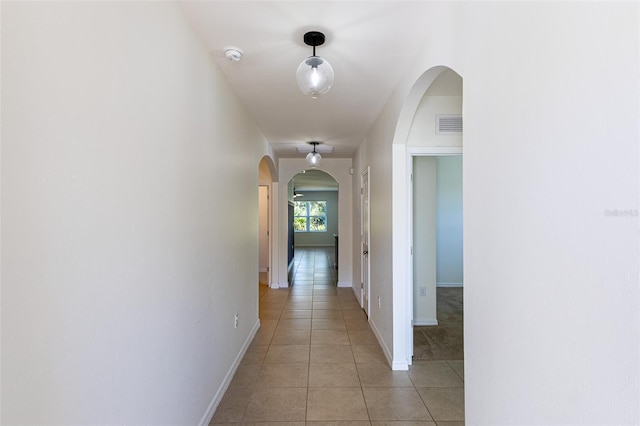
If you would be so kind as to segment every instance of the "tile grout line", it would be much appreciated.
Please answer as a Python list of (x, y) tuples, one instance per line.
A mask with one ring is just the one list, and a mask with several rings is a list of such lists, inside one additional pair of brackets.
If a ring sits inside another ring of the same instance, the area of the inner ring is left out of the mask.
[[(262, 371), (266, 364), (267, 355), (274, 345), (276, 333), (281, 327), (285, 327), (281, 331), (298, 329), (298, 325), (287, 322), (284, 325), (282, 320), (287, 319), (294, 321), (305, 318), (309, 315), (309, 335), (305, 344), (308, 348), (306, 390), (304, 418), (301, 422), (311, 425), (315, 421), (309, 419), (311, 380), (311, 359), (312, 355), (311, 351), (313, 342), (312, 338), (314, 326), (314, 319), (321, 321), (316, 325), (321, 330), (337, 330), (330, 322), (341, 318), (341, 323), (344, 327), (351, 355), (353, 358), (353, 365), (358, 383), (357, 388), (360, 389), (360, 396), (363, 401), (367, 419), (363, 423), (367, 422), (371, 425), (374, 421), (371, 416), (370, 408), (376, 408), (368, 406), (365, 396), (363, 382), (356, 360), (354, 338), (360, 338), (353, 336), (351, 332), (358, 333), (363, 331), (361, 325), (355, 317), (348, 320), (345, 317), (345, 304), (350, 308), (354, 308), (346, 300), (346, 292), (340, 292), (340, 289), (329, 290), (329, 284), (322, 278), (315, 278), (315, 271), (316, 267), (320, 267), (318, 260), (322, 253), (318, 251), (310, 253), (313, 255), (298, 261), (293, 277), (294, 281), (290, 287), (281, 293), (277, 290), (273, 290), (273, 295), (278, 297), (268, 297), (269, 293), (265, 293), (260, 297), (264, 304), (263, 308), (269, 311), (269, 307), (273, 308), (275, 304), (279, 305), (277, 318), (274, 323), (273, 333), (269, 334), (265, 334), (266, 348), (265, 356), (260, 359), (258, 371), (258, 376), (249, 393), (248, 397), (250, 400), (254, 397)], [(306, 296), (309, 288), (310, 292), (310, 305), (309, 313), (304, 315), (300, 318), (295, 314), (290, 318), (285, 318), (285, 311), (294, 308), (288, 303), (292, 303), (296, 296), (295, 285), (295, 278), (298, 273), (307, 274), (309, 271), (301, 271), (300, 268), (307, 268), (304, 261), (313, 261), (312, 276), (311, 281), (308, 283), (303, 279), (298, 288), (301, 292), (300, 296)], [(434, 424), (440, 425), (433, 415), (427, 404), (425, 399), (427, 395), (423, 396), (418, 390), (415, 380), (409, 376), (409, 382), (412, 389), (417, 392), (422, 403)], [(442, 360), (454, 373), (463, 383), (462, 389), (464, 389), (464, 379), (452, 366), (450, 360)], [(238, 426), (247, 421), (246, 417), (249, 412), (249, 403), (244, 408)], [(295, 343), (285, 336), (281, 336), (286, 338), (280, 340), (281, 345), (286, 345)], [(368, 386), (367, 389), (371, 388), (384, 389), (398, 387), (393, 385), (379, 387), (381, 386)], [(459, 386), (452, 386), (442, 387), (436, 386), (436, 388), (445, 389), (457, 389), (462, 388)], [(326, 311), (334, 311), (339, 312), (340, 318), (337, 318)], [(332, 422), (350, 422), (345, 418), (341, 418)], [(260, 415), (262, 421), (269, 421), (269, 419)], [(282, 387), (282, 383), (276, 383), (275, 387), (279, 388)], [(320, 302), (327, 302), (327, 304), (314, 305)], [(334, 344), (335, 342), (318, 343), (321, 344)], [(364, 341), (359, 344), (364, 345), (370, 343)], [(284, 303), (280, 298), (280, 294), (284, 297)], [(330, 418), (332, 413), (326, 413)], [(348, 414), (343, 417), (352, 417)], [(329, 302), (335, 307), (331, 308)], [(323, 362), (320, 358), (317, 362)], [(355, 384), (355, 380), (349, 383)], [(304, 393), (300, 393), (300, 399)], [(353, 392), (354, 398), (357, 393)], [(256, 417), (255, 411), (252, 416)], [(335, 303), (337, 296), (337, 306)], [(353, 326), (353, 330), (348, 329)], [(426, 388), (431, 388), (431, 386), (426, 386)], [(321, 315), (317, 318), (316, 319), (316, 315)], [(317, 310), (314, 306), (318, 306)], [(329, 322), (325, 324), (325, 320)], [(348, 327), (348, 323), (352, 324)], [(323, 413), (320, 417), (324, 417)], [(368, 356), (364, 359), (369, 359)]]

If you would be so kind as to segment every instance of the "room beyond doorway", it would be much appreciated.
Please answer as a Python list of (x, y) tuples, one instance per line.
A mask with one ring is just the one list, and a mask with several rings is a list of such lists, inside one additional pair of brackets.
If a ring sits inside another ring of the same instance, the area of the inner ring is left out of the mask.
[(413, 158), (412, 224), (413, 244), (413, 283), (412, 360), (431, 360), (462, 361), (464, 352), (463, 309), (463, 228), (462, 201), (462, 155), (448, 155), (442, 156), (421, 156)]
[(440, 287), (436, 289), (437, 295), (437, 309), (438, 325), (432, 326), (414, 326), (414, 344), (413, 361), (423, 360), (432, 361), (438, 360), (453, 361), (464, 361), (463, 311), (463, 287), (454, 288)]

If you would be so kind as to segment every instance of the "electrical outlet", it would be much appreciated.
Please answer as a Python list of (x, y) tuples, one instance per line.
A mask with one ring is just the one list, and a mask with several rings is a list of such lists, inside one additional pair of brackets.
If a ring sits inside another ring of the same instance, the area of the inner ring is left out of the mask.
[(236, 328), (237, 328), (239, 323), (239, 317), (237, 312), (235, 315), (234, 321), (235, 327)]
[(420, 287), (419, 290), (419, 295), (422, 296), (426, 296), (426, 287)]
[(377, 302), (378, 300), (378, 308), (382, 307), (381, 306), (381, 299), (379, 296)]

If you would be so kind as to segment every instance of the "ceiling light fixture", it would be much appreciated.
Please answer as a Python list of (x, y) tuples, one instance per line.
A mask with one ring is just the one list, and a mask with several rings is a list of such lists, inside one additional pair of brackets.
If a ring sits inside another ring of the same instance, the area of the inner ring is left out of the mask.
[(319, 163), (322, 158), (320, 154), (316, 152), (316, 146), (320, 144), (320, 142), (313, 141), (308, 143), (313, 146), (313, 151), (307, 154), (306, 159), (310, 164), (312, 167), (316, 167), (320, 164)]
[(301, 91), (306, 95), (310, 95), (314, 99), (327, 93), (330, 89), (333, 83), (334, 77), (334, 72), (332, 66), (324, 59), (316, 54), (315, 48), (325, 43), (325, 36), (322, 32), (314, 31), (310, 31), (305, 34), (303, 39), (306, 44), (313, 47), (313, 55), (307, 58), (299, 65), (296, 73), (297, 81)]

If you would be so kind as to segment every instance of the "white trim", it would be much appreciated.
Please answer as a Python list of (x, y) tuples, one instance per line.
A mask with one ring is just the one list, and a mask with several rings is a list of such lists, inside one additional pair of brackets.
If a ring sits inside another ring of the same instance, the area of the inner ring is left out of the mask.
[(437, 319), (432, 318), (429, 318), (425, 319), (413, 320), (412, 323), (413, 326), (435, 326), (439, 325)]
[(408, 265), (406, 273), (407, 281), (410, 285), (410, 289), (407, 294), (407, 300), (408, 314), (411, 327), (407, 333), (406, 338), (406, 347), (407, 361), (411, 366), (414, 346), (414, 339), (413, 328), (414, 322), (413, 318), (414, 312), (414, 269), (413, 265), (414, 235), (414, 216), (413, 212), (414, 206), (413, 193), (414, 189), (413, 182), (414, 160), (409, 146), (406, 151), (406, 172), (408, 175), (406, 192), (408, 204), (406, 212), (408, 254)]
[(360, 288), (352, 287), (352, 292), (353, 290), (354, 295), (358, 301), (359, 305), (362, 307), (362, 303), (361, 296), (362, 293)]
[(275, 289), (282, 288), (287, 288), (289, 287), (289, 283), (287, 282), (279, 282), (281, 283), (276, 283), (272, 284), (271, 288)]
[(351, 282), (339, 281), (337, 283), (337, 287), (343, 288), (347, 288), (352, 287), (352, 283)]
[(409, 365), (411, 365), (406, 361), (394, 361), (391, 366), (392, 370), (397, 371), (406, 371), (409, 369)]
[(405, 333), (405, 353), (407, 356), (407, 362), (410, 366), (412, 362), (411, 355), (413, 352), (413, 325), (438, 325), (437, 318), (430, 323), (414, 322), (413, 317), (413, 257), (410, 252), (413, 246), (413, 182), (411, 178), (413, 173), (413, 157), (458, 155), (462, 155), (462, 147), (456, 146), (412, 146), (406, 148), (405, 153), (406, 153), (404, 177), (406, 186), (405, 191), (402, 195), (406, 197), (403, 201), (399, 201), (400, 205), (406, 206), (407, 224), (406, 229), (407, 235), (405, 236), (407, 243), (405, 250), (399, 251), (399, 256), (405, 257), (404, 261), (406, 278), (405, 289), (407, 302), (409, 319), (404, 321)]
[(408, 196), (407, 191), (410, 174), (407, 170), (407, 154), (405, 145), (393, 144), (392, 149), (392, 272), (392, 337), (393, 359), (392, 367), (396, 365), (404, 366), (410, 364), (411, 358), (410, 346), (412, 338), (411, 321), (413, 317), (412, 301), (413, 283), (408, 283), (407, 270), (409, 251), (409, 246), (407, 218), (409, 214), (407, 210), (407, 204)]
[(268, 211), (268, 256), (267, 265), (268, 263), (267, 272), (267, 283), (270, 283), (272, 281), (273, 261), (273, 235), (274, 233), (272, 216), (273, 218), (273, 198), (272, 194), (273, 192), (272, 188), (273, 184), (273, 176), (271, 176), (271, 181), (268, 186), (267, 213)]
[[(379, 344), (387, 361), (392, 367), (392, 370), (394, 364), (392, 358), (392, 354), (388, 347), (385, 345), (384, 341), (381, 336), (381, 335), (374, 322), (369, 320), (369, 324), (371, 329), (376, 337)], [(407, 367), (405, 370), (409, 369)]]
[(407, 152), (409, 156), (422, 156), (459, 155), (463, 154), (463, 147), (426, 147), (409, 146), (411, 147), (407, 147)]
[[(360, 172), (360, 227), (360, 241), (359, 246), (360, 268), (360, 283), (361, 283), (359, 300), (361, 308), (363, 308), (368, 318), (371, 314), (371, 264), (370, 257), (363, 255), (364, 249), (363, 245), (364, 229), (364, 191), (364, 187), (363, 183), (366, 175), (367, 195), (367, 201), (366, 212), (368, 225), (367, 234), (367, 251), (371, 253), (371, 198), (370, 194), (371, 174), (370, 175), (371, 167), (368, 166)], [(364, 282), (363, 278), (365, 269), (367, 278), (366, 289), (364, 286)], [(367, 294), (366, 307), (364, 305), (365, 301), (364, 296), (365, 292)]]
[(269, 279), (269, 284), (271, 288), (279, 281), (281, 273), (279, 260), (280, 256), (279, 252), (280, 248), (280, 222), (279, 224), (281, 212), (279, 210), (279, 183), (276, 181), (272, 181), (271, 185), (270, 200), (270, 224), (271, 228), (270, 237), (270, 258), (269, 262), (270, 266)]
[(441, 283), (436, 283), (436, 287), (449, 288), (458, 288), (463, 287), (463, 283), (459, 283), (443, 282), (439, 282)]
[(218, 389), (211, 401), (200, 422), (199, 423), (200, 426), (206, 426), (210, 423), (217, 408), (229, 386), (234, 376), (236, 371), (239, 366), (256, 334), (260, 327), (260, 320), (258, 319), (235, 359), (231, 367), (227, 373), (221, 385)]

